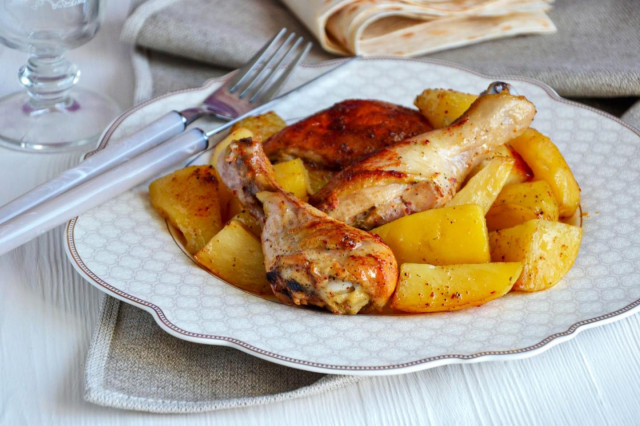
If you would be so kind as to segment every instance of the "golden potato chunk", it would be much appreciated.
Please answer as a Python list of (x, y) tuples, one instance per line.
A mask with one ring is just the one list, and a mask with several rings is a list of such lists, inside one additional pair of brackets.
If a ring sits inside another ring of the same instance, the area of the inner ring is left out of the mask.
[(488, 232), (486, 226), (483, 208), (477, 205), (463, 205), (451, 207), (438, 208), (406, 216), (372, 230), (376, 234), (391, 248), (399, 264), (406, 263), (426, 263), (434, 265), (439, 265), (489, 262), (490, 256), (488, 241)]
[(502, 145), (498, 147), (477, 166), (470, 174), (470, 177), (474, 175), (491, 161), (496, 158), (505, 158), (513, 161), (513, 166), (504, 185), (507, 185), (529, 181), (533, 178), (533, 174), (531, 170), (516, 151), (507, 145)]
[(244, 128), (252, 132), (254, 136), (259, 137), (264, 141), (265, 141), (274, 134), (286, 127), (286, 122), (274, 112), (271, 111), (264, 114), (248, 117), (240, 121), (232, 126), (231, 132), (241, 128)]
[(467, 204), (478, 204), (486, 215), (505, 184), (511, 172), (514, 162), (511, 158), (501, 157), (496, 157), (487, 163), (484, 168), (474, 175), (456, 195), (447, 204), (447, 206), (455, 206)]
[(573, 265), (577, 257), (582, 235), (582, 228), (558, 222), (554, 222), (538, 219), (534, 219), (514, 227), (491, 232), (490, 235), (491, 257), (494, 262), (503, 262), (522, 261), (524, 266), (522, 274), (513, 287), (514, 290), (529, 291), (537, 291), (549, 288), (557, 284)]
[(546, 136), (533, 129), (528, 129), (525, 133), (509, 142), (510, 146), (519, 154), (532, 170), (536, 180), (544, 180), (550, 185), (559, 206), (559, 213), (561, 217), (571, 217), (579, 206), (580, 198), (580, 188), (571, 170), (556, 145)]
[(488, 231), (513, 227), (532, 219), (542, 219), (552, 221), (557, 221), (559, 217), (558, 204), (552, 192), (550, 185), (545, 181), (535, 181), (505, 186), (498, 196), (486, 216)]
[(277, 182), (282, 186), (284, 190), (291, 193), (299, 199), (306, 201), (308, 198), (308, 194), (310, 186), (309, 177), (303, 162), (299, 157), (295, 159), (275, 164), (273, 167)]
[(261, 243), (259, 239), (244, 227), (239, 221), (232, 220), (209, 241), (195, 256), (196, 260), (203, 266), (224, 280), (244, 290), (261, 295), (267, 295), (272, 293), (269, 283), (267, 282)]
[(307, 167), (307, 173), (309, 180), (309, 186), (308, 190), (309, 194), (314, 194), (327, 184), (331, 179), (334, 176), (335, 172), (330, 170), (322, 169), (311, 167)]
[[(223, 217), (223, 223), (228, 223), (228, 221), (234, 218), (244, 210), (244, 207), (238, 197), (237, 197), (229, 191), (229, 198), (226, 207), (225, 215)], [(222, 182), (220, 186), (226, 188)]]
[(402, 264), (400, 272), (400, 278), (391, 301), (391, 307), (400, 311), (417, 313), (451, 311), (480, 305), (504, 295), (509, 292), (522, 272), (522, 262), (507, 262), (505, 263), (467, 264), (459, 265), (437, 266), (423, 264)]
[(149, 192), (151, 203), (155, 210), (172, 225), (179, 230), (184, 238), (184, 244), (187, 251), (192, 254), (201, 249), (222, 227), (218, 183), (214, 170), (211, 166), (193, 166), (178, 170), (152, 182), (149, 187)]
[(233, 216), (232, 220), (240, 223), (249, 231), (258, 238), (260, 238), (263, 226), (259, 219), (254, 216), (246, 210), (243, 210)]
[(448, 89), (426, 89), (415, 99), (414, 104), (436, 129), (448, 126), (465, 112), (478, 96)]

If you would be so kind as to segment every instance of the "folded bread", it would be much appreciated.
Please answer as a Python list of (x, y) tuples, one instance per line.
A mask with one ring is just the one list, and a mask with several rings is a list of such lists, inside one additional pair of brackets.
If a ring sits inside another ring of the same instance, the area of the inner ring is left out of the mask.
[(414, 56), (497, 38), (527, 33), (551, 33), (557, 30), (545, 12), (551, 7), (552, 0), (282, 0), (294, 12), (315, 35), (325, 50), (335, 54), (369, 56), (379, 55)]

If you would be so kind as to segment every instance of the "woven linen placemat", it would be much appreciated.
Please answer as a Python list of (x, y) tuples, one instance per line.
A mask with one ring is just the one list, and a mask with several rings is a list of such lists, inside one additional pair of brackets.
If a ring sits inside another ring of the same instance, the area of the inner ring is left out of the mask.
[(161, 329), (147, 312), (105, 295), (100, 321), (94, 335), (87, 361), (85, 376), (85, 399), (96, 404), (134, 410), (162, 413), (180, 413), (210, 411), (218, 409), (262, 404), (314, 394), (338, 388), (357, 381), (356, 376), (339, 376), (322, 374), (293, 369), (259, 359), (232, 348), (197, 344), (175, 338)]
[[(355, 383), (363, 378), (351, 376), (322, 375), (284, 367), (258, 359), (231, 348), (195, 344), (178, 339), (162, 331), (145, 311), (105, 296), (101, 319), (95, 331), (86, 363), (85, 399), (94, 403), (118, 408), (167, 413), (185, 413), (261, 404), (318, 393)], [(611, 2), (558, 0), (550, 14), (558, 29), (557, 35), (525, 36), (479, 44), (429, 56), (456, 62), (485, 73), (523, 75), (541, 79), (566, 96), (599, 97), (588, 102), (619, 115), (640, 95), (640, 30), (640, 14), (633, 13), (634, 0)], [(136, 75), (136, 102), (174, 90), (200, 86), (205, 80), (222, 75), (241, 64), (282, 26), (294, 29), (311, 39), (310, 35), (278, 1), (244, 0), (240, 2), (193, 0), (153, 0), (139, 4), (125, 25), (122, 38), (138, 45), (133, 59)], [(636, 104), (623, 118), (636, 126), (640, 125), (640, 104)], [(307, 61), (315, 62), (332, 57), (315, 47)], [(621, 96), (627, 98), (603, 99)]]

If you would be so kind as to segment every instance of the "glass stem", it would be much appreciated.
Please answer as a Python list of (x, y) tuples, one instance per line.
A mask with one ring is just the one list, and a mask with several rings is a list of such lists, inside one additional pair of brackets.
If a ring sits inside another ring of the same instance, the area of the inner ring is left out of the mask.
[(27, 64), (20, 68), (19, 73), (19, 79), (21, 83), (28, 91), (30, 98), (29, 105), (24, 105), (29, 109), (38, 110), (56, 107), (71, 108), (73, 103), (69, 95), (69, 91), (79, 79), (80, 72), (76, 66), (61, 55), (36, 55), (31, 56), (28, 60)]

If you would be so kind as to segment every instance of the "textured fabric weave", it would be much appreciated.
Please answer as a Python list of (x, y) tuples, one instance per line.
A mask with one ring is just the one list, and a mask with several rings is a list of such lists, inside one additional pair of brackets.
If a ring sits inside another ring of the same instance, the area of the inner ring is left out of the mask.
[(262, 360), (231, 348), (196, 344), (178, 339), (160, 329), (149, 314), (133, 306), (122, 303), (111, 297), (105, 295), (100, 324), (95, 333), (86, 365), (85, 388), (85, 398), (92, 403), (126, 409), (163, 413), (179, 413), (208, 411), (217, 409), (255, 405), (315, 394), (354, 383), (359, 379), (351, 376), (330, 376), (288, 368)]

